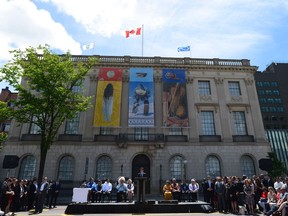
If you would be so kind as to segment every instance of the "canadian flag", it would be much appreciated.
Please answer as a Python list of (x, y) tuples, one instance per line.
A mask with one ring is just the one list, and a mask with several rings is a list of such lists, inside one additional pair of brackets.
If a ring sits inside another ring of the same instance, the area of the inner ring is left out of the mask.
[(127, 38), (131, 35), (129, 34), (135, 35), (133, 34), (137, 35), (141, 35), (141, 27), (139, 28), (134, 29), (130, 30), (126, 30), (125, 33), (126, 31), (126, 38)]

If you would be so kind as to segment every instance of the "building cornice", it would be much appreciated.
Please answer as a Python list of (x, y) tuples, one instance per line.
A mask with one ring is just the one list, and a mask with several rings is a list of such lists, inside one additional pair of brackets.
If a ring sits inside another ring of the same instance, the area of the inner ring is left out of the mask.
[(94, 57), (98, 59), (98, 63), (95, 67), (118, 67), (122, 68), (137, 67), (152, 67), (156, 69), (159, 68), (170, 68), (185, 69), (190, 73), (196, 71), (213, 71), (230, 72), (232, 71), (254, 73), (257, 71), (258, 67), (250, 65), (250, 60), (246, 59), (222, 59), (214, 58), (210, 59), (194, 58), (183, 58), (161, 57), (147, 57), (125, 56), (102, 56), (98, 55), (92, 56), (82, 56), (72, 55), (72, 61), (80, 61), (84, 62), (88, 61), (88, 57)]

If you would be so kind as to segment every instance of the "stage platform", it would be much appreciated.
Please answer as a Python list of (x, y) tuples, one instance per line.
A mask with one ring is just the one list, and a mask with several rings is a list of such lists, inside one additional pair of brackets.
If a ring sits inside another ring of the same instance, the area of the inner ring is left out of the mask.
[(65, 211), (65, 214), (96, 214), (100, 214), (124, 213), (132, 214), (135, 213), (208, 213), (212, 211), (210, 204), (201, 201), (193, 202), (180, 202), (172, 200), (173, 201), (168, 201), (158, 200), (160, 201), (152, 200), (146, 200), (145, 203), (130, 202), (124, 202), (118, 203), (114, 202), (104, 203), (72, 203), (68, 205)]

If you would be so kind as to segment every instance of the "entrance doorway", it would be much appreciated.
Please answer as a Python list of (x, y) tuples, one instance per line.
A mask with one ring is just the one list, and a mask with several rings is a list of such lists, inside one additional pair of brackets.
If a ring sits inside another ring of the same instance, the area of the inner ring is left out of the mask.
[(135, 156), (132, 162), (132, 179), (135, 185), (135, 194), (136, 192), (136, 184), (135, 177), (137, 177), (137, 173), (138, 174), (141, 167), (144, 167), (144, 172), (146, 173), (147, 179), (145, 186), (145, 194), (150, 193), (150, 160), (147, 156), (143, 154), (138, 154), (140, 155)]

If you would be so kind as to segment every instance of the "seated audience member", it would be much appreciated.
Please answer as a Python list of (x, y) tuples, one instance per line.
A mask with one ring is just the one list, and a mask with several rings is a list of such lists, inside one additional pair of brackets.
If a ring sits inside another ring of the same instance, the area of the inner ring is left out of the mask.
[(278, 189), (282, 189), (280, 188), (282, 187), (284, 183), (281, 181), (280, 177), (276, 177), (274, 184), (274, 188), (277, 192)]
[(107, 179), (102, 186), (102, 203), (105, 199), (105, 197), (107, 197), (109, 202), (111, 201), (112, 183), (111, 185), (110, 179)]
[(87, 183), (86, 186), (87, 188), (91, 188), (90, 189), (88, 193), (88, 202), (94, 202), (95, 198), (95, 193), (96, 181), (95, 183), (94, 178), (91, 177)]
[(271, 187), (268, 187), (267, 202), (265, 205), (265, 207), (264, 211), (268, 211), (269, 210), (275, 206), (277, 202), (277, 199), (276, 194), (273, 187), (269, 186)]
[(281, 205), (283, 204), (283, 206), (281, 210), (282, 211), (284, 207), (286, 207), (285, 203), (287, 203), (288, 193), (286, 191), (286, 187), (284, 186), (282, 186), (280, 190), (280, 199), (278, 200), (276, 205), (268, 211), (264, 212), (265, 215), (271, 215), (273, 214), (279, 210)]
[(187, 183), (185, 179), (183, 179), (181, 185), (180, 184), (181, 196), (181, 201), (184, 202), (189, 199), (189, 185)]
[(258, 202), (258, 206), (261, 208), (259, 209), (265, 211), (265, 205), (267, 204), (268, 200), (268, 191), (266, 187), (263, 187), (262, 190), (261, 196)]
[(117, 194), (117, 202), (121, 202), (125, 201), (126, 203), (127, 199), (127, 185), (125, 183), (125, 177), (120, 177), (118, 181), (118, 185), (116, 186)]
[(128, 179), (127, 184), (127, 197), (129, 202), (132, 202), (134, 194), (134, 187), (133, 183), (131, 179)]
[(101, 202), (102, 194), (102, 184), (101, 180), (98, 180), (96, 185), (95, 188), (95, 201), (100, 203)]
[(80, 183), (82, 184), (78, 187), (82, 188), (86, 188), (87, 181), (85, 180), (84, 180)]
[(164, 185), (162, 189), (165, 201), (166, 200), (172, 200), (172, 194), (173, 188), (169, 180), (166, 180), (166, 184)]
[(195, 179), (191, 179), (191, 183), (189, 185), (190, 196), (189, 201), (195, 202), (199, 199), (198, 198), (199, 184), (197, 183)]
[(173, 178), (172, 181), (172, 189), (173, 187), (172, 192), (172, 197), (174, 200), (178, 200), (179, 203), (181, 200), (181, 196), (180, 187), (176, 180), (176, 178)]

